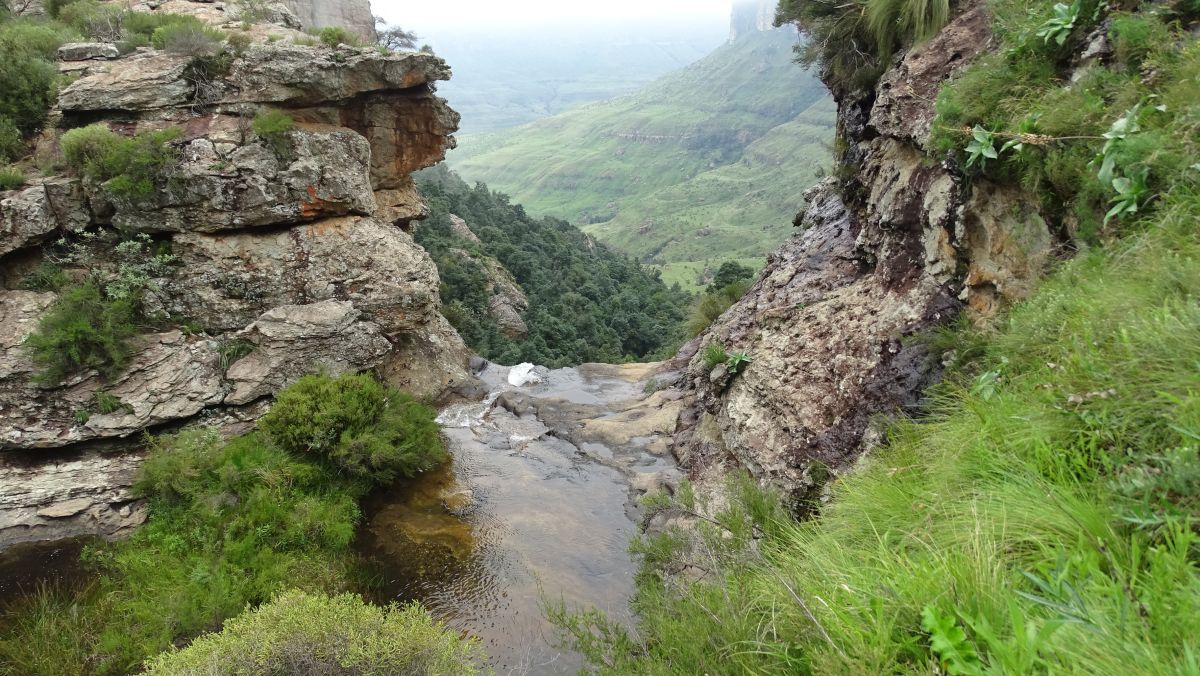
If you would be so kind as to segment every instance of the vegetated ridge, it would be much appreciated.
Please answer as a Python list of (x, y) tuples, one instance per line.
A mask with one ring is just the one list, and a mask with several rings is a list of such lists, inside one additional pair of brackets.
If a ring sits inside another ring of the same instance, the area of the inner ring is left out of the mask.
[(548, 217), (533, 218), (504, 195), (478, 183), (473, 189), (443, 165), (422, 172), (418, 184), (430, 207), (430, 216), (417, 227), (415, 238), (429, 252), (439, 268), (443, 312), (471, 348), (483, 357), (507, 364), (530, 362), (554, 368), (588, 362), (617, 362), (667, 357), (682, 341), (681, 323), (691, 296), (677, 288), (668, 288), (657, 275), (635, 260), (599, 244), (567, 222)]
[[(555, 216), (581, 225), (590, 234), (649, 264), (713, 261), (710, 272), (724, 259), (749, 258), (756, 262), (788, 236), (798, 196), (815, 178), (829, 154), (825, 145), (832, 138), (833, 106), (819, 80), (792, 63), (796, 35), (788, 29), (747, 33), (686, 68), (666, 76), (631, 95), (573, 110), (515, 130), (467, 139), (450, 157), (450, 164), (469, 181), (481, 181), (512, 196), (534, 214)], [(696, 283), (696, 275), (672, 274), (689, 268), (668, 268), (667, 280)]]

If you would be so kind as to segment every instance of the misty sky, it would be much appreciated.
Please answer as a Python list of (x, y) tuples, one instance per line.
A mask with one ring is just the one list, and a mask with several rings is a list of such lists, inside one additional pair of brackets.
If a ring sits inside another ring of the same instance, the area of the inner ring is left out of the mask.
[(601, 20), (605, 22), (624, 19), (633, 20), (680, 18), (726, 20), (730, 12), (731, 0), (602, 0), (598, 2), (579, 2), (575, 0), (510, 0), (503, 2), (492, 0), (372, 0), (373, 13), (383, 16), (392, 24), (419, 31), (431, 27), (453, 24), (458, 26), (488, 24), (509, 26), (533, 23), (555, 23), (564, 21)]

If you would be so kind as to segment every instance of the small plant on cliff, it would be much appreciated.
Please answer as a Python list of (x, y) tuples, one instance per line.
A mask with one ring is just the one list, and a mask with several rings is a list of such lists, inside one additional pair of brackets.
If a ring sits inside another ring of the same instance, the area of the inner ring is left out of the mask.
[(367, 375), (344, 375), (337, 378), (321, 375), (309, 375), (278, 395), (272, 409), (260, 422), (260, 428), (279, 446), (291, 452), (316, 455), (329, 461), (340, 470), (356, 477), (369, 478), (379, 483), (387, 483), (401, 476), (412, 476), (437, 466), (447, 457), (432, 410), (405, 394), (380, 384)]
[(1077, 0), (1070, 5), (1063, 3), (1057, 3), (1053, 9), (1053, 16), (1041, 25), (1036, 34), (1046, 43), (1054, 42), (1059, 45), (1063, 45), (1074, 29), (1081, 13), (1081, 3)]
[(143, 199), (153, 195), (158, 184), (169, 170), (178, 164), (179, 154), (171, 142), (181, 137), (181, 130), (173, 127), (158, 131), (142, 132), (129, 139), (111, 131), (103, 122), (86, 127), (72, 130), (63, 135), (60, 145), (68, 165), (90, 178), (102, 182), (106, 191), (116, 198)]
[(155, 29), (150, 38), (152, 46), (158, 49), (189, 56), (201, 56), (217, 54), (228, 36), (223, 32), (197, 21), (195, 22), (179, 22), (166, 25)]
[(127, 341), (135, 334), (138, 314), (137, 300), (133, 298), (115, 299), (107, 298), (95, 282), (91, 281), (64, 293), (40, 320), (37, 330), (27, 340), (25, 345), (39, 371), (35, 380), (47, 384), (57, 384), (70, 374), (95, 367), (104, 377), (111, 377), (127, 364), (131, 353)]
[(24, 185), (26, 180), (24, 173), (19, 169), (15, 167), (5, 167), (0, 169), (0, 191), (13, 190)]
[(291, 154), (290, 134), (296, 127), (294, 119), (283, 111), (275, 110), (262, 110), (257, 113), (251, 125), (253, 130), (274, 152), (281, 159), (285, 159)]
[(729, 353), (726, 363), (731, 374), (737, 374), (753, 361), (751, 357), (746, 353), (742, 351)]
[(343, 44), (351, 46), (361, 46), (361, 40), (353, 33), (343, 27), (330, 26), (320, 29), (315, 35), (323, 45), (331, 48), (335, 48)]
[(728, 360), (729, 356), (723, 345), (718, 341), (713, 341), (705, 347), (703, 362), (706, 368), (710, 370), (721, 364), (723, 364)]
[(419, 604), (380, 607), (368, 604), (355, 594), (329, 596), (292, 590), (226, 622), (221, 631), (199, 637), (182, 650), (173, 649), (148, 662), (146, 674), (163, 676), (204, 673), (315, 673), (332, 674), (355, 673), (428, 674), (468, 676), (478, 673), (475, 666), (483, 661), (474, 639), (464, 638), (431, 617)]

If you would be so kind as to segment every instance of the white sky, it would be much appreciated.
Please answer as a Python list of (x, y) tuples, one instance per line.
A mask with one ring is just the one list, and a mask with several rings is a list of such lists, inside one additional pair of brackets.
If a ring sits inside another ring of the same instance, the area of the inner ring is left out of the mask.
[(373, 13), (385, 17), (390, 23), (418, 31), (424, 26), (444, 26), (448, 24), (463, 26), (477, 26), (481, 24), (518, 25), (585, 20), (634, 20), (661, 19), (673, 17), (693, 19), (728, 17), (731, 5), (730, 0), (594, 0), (587, 2), (576, 0), (372, 0)]

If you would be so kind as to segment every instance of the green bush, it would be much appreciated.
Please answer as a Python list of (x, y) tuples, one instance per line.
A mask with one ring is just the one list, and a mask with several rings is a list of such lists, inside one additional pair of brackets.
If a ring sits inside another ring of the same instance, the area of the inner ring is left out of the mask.
[(289, 136), (296, 126), (293, 118), (282, 111), (276, 110), (262, 110), (257, 113), (251, 125), (254, 132), (281, 158), (285, 157), (289, 154), (291, 149)]
[(316, 36), (323, 45), (334, 48), (341, 44), (352, 46), (361, 46), (361, 40), (354, 34), (345, 28), (332, 26), (320, 29)]
[(72, 130), (63, 135), (60, 145), (68, 165), (89, 177), (104, 183), (105, 189), (115, 197), (134, 199), (145, 198), (154, 194), (158, 183), (167, 171), (178, 163), (179, 153), (170, 143), (181, 136), (181, 130), (173, 127), (164, 130), (143, 132), (131, 138), (121, 136), (112, 131), (102, 122), (90, 126)]
[(101, 3), (96, 0), (77, 0), (58, 8), (58, 19), (70, 26), (89, 39), (110, 42), (119, 42), (126, 33), (126, 21), (133, 15), (130, 11), (116, 3), (112, 4)]
[(89, 282), (65, 292), (42, 317), (35, 332), (26, 340), (25, 345), (39, 370), (37, 380), (49, 384), (56, 384), (72, 373), (94, 368), (107, 378), (115, 375), (128, 361), (131, 352), (127, 342), (135, 334), (138, 315), (138, 298), (129, 298), (114, 300), (107, 298), (96, 283)]
[(727, 363), (729, 356), (724, 346), (719, 342), (715, 341), (710, 343), (705, 347), (704, 352), (703, 362), (706, 368), (710, 370), (721, 364)]
[(1133, 68), (1138, 68), (1143, 60), (1155, 49), (1171, 42), (1173, 38), (1169, 29), (1157, 16), (1134, 14), (1114, 17), (1110, 25), (1109, 34), (1117, 60), (1121, 63)]
[(58, 70), (54, 63), (56, 50), (70, 35), (57, 26), (29, 19), (20, 18), (0, 23), (0, 90), (5, 94), (0, 99), (0, 120), (8, 120), (0, 125), (0, 152), (14, 160), (20, 146), (12, 141), (11, 128), (15, 127), (22, 135), (27, 137), (40, 129), (55, 97), (59, 79)]
[(20, 131), (8, 117), (0, 115), (0, 161), (12, 161), (21, 158), (24, 154), (25, 144)]
[(146, 673), (167, 676), (175, 674), (399, 674), (441, 676), (476, 674), (481, 657), (475, 642), (435, 621), (420, 605), (378, 607), (366, 604), (355, 594), (331, 596), (289, 590), (265, 604), (226, 621), (222, 631), (201, 636), (184, 649), (167, 652), (147, 662)]
[(194, 56), (212, 55), (221, 50), (221, 46), (227, 37), (225, 33), (196, 20), (194, 21), (178, 21), (156, 28), (150, 36), (151, 45), (156, 48), (183, 55)]
[(12, 190), (21, 187), (25, 184), (26, 179), (23, 171), (16, 167), (4, 167), (0, 169), (0, 191)]
[(344, 473), (386, 484), (400, 476), (413, 476), (436, 466), (447, 459), (433, 410), (399, 391), (386, 387), (367, 375), (344, 375), (337, 378), (321, 375), (309, 375), (279, 393), (270, 412), (260, 420), (259, 428), (282, 448), (295, 453), (312, 454), (327, 460)]
[(729, 283), (718, 289), (711, 289), (698, 299), (694, 305), (686, 325), (686, 329), (689, 336), (693, 337), (700, 334), (706, 329), (722, 314), (735, 303), (743, 297), (750, 286), (750, 280), (742, 279)]

